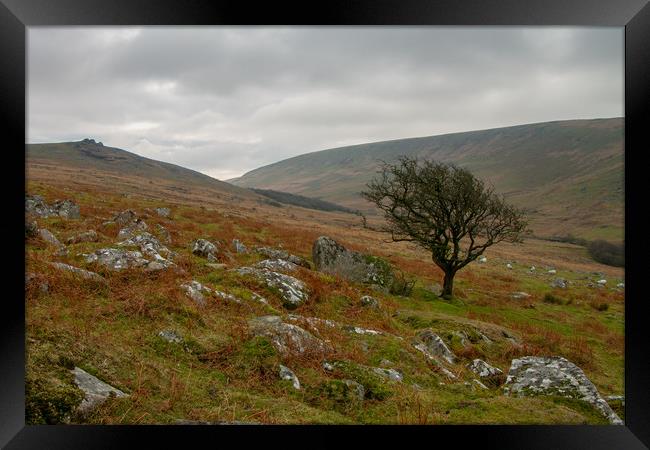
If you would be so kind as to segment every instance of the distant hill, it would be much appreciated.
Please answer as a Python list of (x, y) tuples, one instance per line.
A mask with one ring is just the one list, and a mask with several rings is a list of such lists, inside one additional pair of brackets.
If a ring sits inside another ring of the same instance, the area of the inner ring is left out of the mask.
[(206, 188), (213, 188), (221, 191), (250, 197), (255, 195), (250, 191), (213, 178), (199, 172), (176, 165), (155, 160), (140, 156), (125, 150), (106, 146), (91, 139), (86, 139), (82, 141), (57, 143), (27, 144), (26, 149), (28, 163), (39, 164), (54, 164), (83, 169), (117, 173), (123, 175), (154, 179), (159, 179), (179, 183), (183, 185), (194, 185)]
[(314, 198), (278, 191), (252, 188), (251, 190), (272, 200), (286, 204), (289, 204), (305, 208), (326, 211), (339, 211), (349, 213), (354, 213), (354, 211), (337, 204)]
[[(95, 184), (120, 183), (126, 191), (145, 193), (144, 190), (161, 192), (166, 191), (167, 195), (199, 188), (206, 191), (219, 194), (236, 202), (243, 198), (262, 203), (279, 202), (283, 204), (318, 210), (352, 212), (345, 207), (321, 200), (287, 193), (265, 190), (252, 190), (236, 186), (213, 178), (199, 172), (176, 165), (143, 157), (125, 150), (106, 146), (91, 139), (85, 139), (81, 141), (57, 143), (28, 144), (26, 153), (28, 165), (28, 178), (34, 178), (30, 174), (42, 178), (71, 177), (71, 172), (84, 179), (95, 178)], [(163, 186), (151, 186), (153, 180), (162, 182)], [(127, 180), (141, 180), (134, 183)]]
[(623, 118), (558, 121), (424, 137), (370, 143), (312, 152), (261, 167), (229, 181), (237, 186), (277, 190), (322, 199), (372, 214), (374, 208), (358, 195), (375, 173), (381, 160), (392, 162), (401, 154), (454, 163), (470, 170), (493, 185), (512, 202), (530, 211), (533, 232), (539, 236), (557, 236), (570, 234), (588, 239), (601, 238), (614, 241), (623, 240), (624, 167)]

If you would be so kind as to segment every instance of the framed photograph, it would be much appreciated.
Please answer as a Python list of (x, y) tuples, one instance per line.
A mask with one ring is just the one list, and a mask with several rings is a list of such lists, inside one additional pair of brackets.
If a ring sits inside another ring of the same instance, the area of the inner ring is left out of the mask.
[[(642, 270), (646, 253), (641, 162), (647, 146), (650, 7), (642, 0), (553, 2), (337, 1), (304, 9), (268, 4), (258, 7), (232, 2), (58, 2), (2, 0), (0, 92), (9, 168), (3, 180), (11, 199), (5, 244), (12, 249), (3, 273), (13, 293), (6, 296), (3, 327), (0, 443), (7, 448), (112, 448), (138, 437), (166, 447), (193, 440), (237, 439), (342, 434), (379, 442), (387, 437), (447, 440), (491, 448), (647, 448), (649, 394)], [(20, 213), (25, 217), (25, 242), (17, 241)]]

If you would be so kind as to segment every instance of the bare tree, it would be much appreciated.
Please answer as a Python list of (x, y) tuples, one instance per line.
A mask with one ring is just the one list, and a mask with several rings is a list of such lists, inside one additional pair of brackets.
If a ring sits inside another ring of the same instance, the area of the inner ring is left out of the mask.
[(383, 163), (377, 177), (367, 184), (368, 190), (360, 194), (376, 205), (384, 214), (387, 224), (382, 231), (390, 232), (393, 241), (411, 241), (432, 253), (432, 261), (444, 271), (442, 296), (448, 298), (452, 296), (454, 275), (462, 268), (477, 258), (489, 247), (501, 241), (520, 242), (527, 225), (522, 211), (508, 204), (489, 187), (467, 170), (455, 166), (402, 156), (396, 164)]

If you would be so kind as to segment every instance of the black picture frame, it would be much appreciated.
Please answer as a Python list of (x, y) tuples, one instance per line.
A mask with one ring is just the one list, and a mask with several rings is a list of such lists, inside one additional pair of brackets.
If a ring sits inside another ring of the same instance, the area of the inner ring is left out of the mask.
[[(5, 164), (2, 181), (5, 217), (0, 222), (4, 266), (1, 285), (0, 339), (0, 445), (10, 448), (109, 448), (127, 446), (143, 439), (149, 446), (163, 448), (196, 444), (196, 438), (212, 446), (225, 445), (225, 437), (241, 443), (253, 438), (269, 442), (276, 436), (281, 445), (311, 445), (318, 440), (336, 445), (338, 438), (331, 433), (360, 436), (366, 445), (384, 442), (388, 433), (411, 445), (419, 445), (415, 440), (438, 446), (448, 439), (464, 445), (470, 441), (482, 448), (555, 449), (565, 448), (604, 449), (628, 449), (647, 448), (650, 444), (649, 390), (650, 366), (646, 344), (647, 299), (643, 295), (644, 262), (648, 254), (648, 241), (644, 239), (644, 219), (643, 158), (649, 150), (650, 50), (650, 7), (647, 0), (482, 0), (330, 0), (318, 3), (304, 2), (297, 4), (269, 2), (252, 3), (244, 1), (98, 0), (0, 0), (0, 123), (3, 128), (2, 153)], [(44, 25), (272, 25), (539, 25), (614, 26), (625, 27), (625, 212), (626, 255), (625, 362), (625, 426), (444, 426), (430, 427), (394, 426), (338, 427), (306, 426), (265, 427), (111, 426), (25, 426), (24, 415), (25, 311), (22, 281), (24, 276), (24, 244), (19, 239), (24, 211), (25, 165), (24, 157), (26, 108), (26, 27)]]

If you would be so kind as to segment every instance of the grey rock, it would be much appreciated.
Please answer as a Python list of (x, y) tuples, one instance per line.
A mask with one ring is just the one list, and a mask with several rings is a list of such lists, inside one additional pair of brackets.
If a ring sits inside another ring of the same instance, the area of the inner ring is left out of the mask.
[(288, 314), (287, 319), (295, 322), (299, 322), (302, 326), (306, 325), (308, 326), (317, 332), (321, 332), (320, 331), (319, 327), (323, 328), (324, 327), (335, 328), (339, 326), (336, 322), (327, 319), (323, 319), (315, 317), (307, 317), (295, 314)]
[(298, 267), (297, 265), (285, 260), (281, 259), (267, 259), (254, 264), (253, 267), (262, 269), (266, 269), (277, 272), (281, 271), (292, 272), (296, 271)]
[[(431, 359), (435, 359), (435, 357), (441, 357), (449, 363), (452, 364), (456, 362), (456, 357), (451, 351), (440, 337), (431, 330), (425, 330), (417, 334), (417, 339), (421, 342), (415, 344), (415, 348), (422, 352)], [(419, 346), (418, 344), (424, 344)]]
[(170, 216), (171, 212), (170, 208), (162, 207), (158, 207), (160, 208), (155, 208), (155, 211), (159, 216), (167, 218)]
[(393, 381), (399, 382), (403, 382), (403, 375), (395, 369), (389, 369), (378, 367), (372, 369), (372, 371), (378, 375)]
[(379, 309), (379, 301), (375, 298), (367, 295), (360, 297), (360, 304), (365, 307), (367, 307), (373, 309)]
[(511, 298), (516, 299), (522, 299), (531, 297), (531, 295), (525, 292), (521, 292), (514, 292), (511, 294)]
[(361, 327), (346, 325), (342, 327), (345, 331), (357, 334), (364, 335), (384, 335), (384, 333), (380, 331), (376, 330), (369, 329), (365, 329)]
[(490, 365), (484, 361), (480, 359), (474, 359), (467, 367), (473, 372), (482, 378), (487, 378), (497, 376), (502, 374), (503, 372), (499, 369)]
[(80, 210), (79, 206), (75, 204), (72, 200), (56, 200), (52, 206), (59, 216), (69, 219), (80, 219)]
[(164, 255), (168, 258), (174, 256), (173, 252), (159, 242), (157, 238), (149, 233), (145, 232), (140, 233), (135, 235), (124, 241), (117, 244), (119, 246), (136, 246), (140, 248), (141, 252), (151, 258), (156, 262), (160, 264), (164, 267), (168, 267), (174, 264), (173, 263), (161, 255)]
[(279, 365), (279, 375), (282, 380), (287, 380), (291, 382), (294, 389), (299, 390), (300, 388), (300, 383), (298, 378), (292, 370), (287, 367), (283, 365)]
[(437, 296), (440, 296), (442, 293), (442, 287), (439, 283), (435, 283), (427, 287), (427, 290)]
[(189, 283), (179, 285), (189, 298), (190, 297), (194, 301), (201, 306), (205, 306), (206, 302), (204, 295), (212, 295), (212, 290), (198, 282), (193, 280)]
[(380, 362), (380, 366), (383, 367), (388, 367), (393, 366), (393, 362), (389, 360), (385, 359), (382, 359)]
[(237, 239), (233, 239), (232, 243), (235, 250), (237, 254), (243, 254), (248, 253), (248, 249), (247, 248), (242, 242)]
[(163, 330), (158, 333), (159, 338), (160, 337), (164, 340), (171, 343), (181, 343), (183, 342), (183, 338), (179, 334), (172, 330)]
[(27, 213), (36, 215), (45, 218), (54, 216), (58, 216), (70, 219), (78, 219), (80, 216), (79, 207), (71, 200), (56, 200), (51, 206), (46, 203), (42, 197), (38, 195), (26, 196), (26, 201), (25, 205)]
[(600, 395), (596, 388), (579, 367), (562, 357), (546, 357), (526, 356), (512, 361), (504, 389), (506, 395), (528, 396), (545, 395), (554, 395), (583, 400), (596, 408), (608, 419), (611, 424), (623, 425), (623, 422)]
[(197, 239), (192, 246), (192, 253), (198, 256), (207, 258), (212, 261), (216, 261), (216, 259), (218, 249), (216, 245), (209, 241), (205, 239)]
[(79, 368), (75, 367), (72, 371), (75, 384), (84, 392), (85, 396), (78, 408), (80, 412), (85, 413), (91, 410), (105, 401), (111, 396), (119, 397), (127, 397), (128, 395), (116, 388), (100, 380), (94, 376)]
[(298, 256), (290, 254), (286, 250), (277, 249), (266, 247), (256, 247), (255, 250), (258, 253), (271, 259), (280, 259), (285, 260), (296, 265), (304, 267), (309, 269), (310, 267), (309, 262), (302, 258)]
[(50, 244), (54, 246), (59, 248), (63, 246), (63, 245), (49, 230), (42, 228), (38, 230), (38, 232), (39, 236), (45, 241)]
[(555, 278), (550, 284), (551, 287), (555, 288), (566, 289), (567, 287), (567, 282), (565, 279), (561, 278)]
[(64, 263), (56, 262), (48, 263), (57, 269), (71, 272), (85, 279), (101, 282), (105, 282), (105, 279), (97, 273), (86, 270), (69, 265)]
[(71, 237), (67, 240), (67, 244), (74, 244), (86, 242), (96, 242), (99, 240), (99, 236), (95, 230), (88, 230), (90, 231), (83, 232)]
[(148, 227), (146, 223), (141, 218), (136, 218), (119, 231), (117, 238), (120, 240), (128, 239), (132, 237), (139, 232), (146, 230)]
[(221, 263), (205, 263), (206, 266), (216, 270), (221, 270), (226, 268), (227, 266), (227, 264)]
[(487, 262), (487, 258), (485, 256), (481, 256), (478, 258), (478, 262), (483, 264)]
[(278, 289), (281, 294), (283, 302), (283, 306), (288, 309), (294, 309), (305, 302), (309, 296), (307, 286), (301, 281), (291, 276), (266, 269), (262, 269), (251, 267), (243, 267), (235, 270), (242, 275), (251, 275), (268, 286)]
[(113, 217), (112, 221), (123, 227), (131, 223), (136, 219), (137, 215), (134, 211), (129, 209), (118, 213)]
[(368, 258), (363, 254), (349, 250), (329, 237), (321, 236), (314, 243), (312, 249), (312, 258), (317, 270), (326, 273), (338, 275), (346, 279), (353, 281), (373, 284), (384, 287), (389, 285), (392, 280), (392, 274), (383, 271), (372, 262), (368, 262)]
[(326, 354), (332, 351), (331, 347), (323, 341), (305, 330), (295, 325), (286, 323), (282, 321), (281, 317), (272, 315), (257, 317), (249, 320), (249, 329), (254, 335), (268, 338), (281, 355), (291, 355), (314, 354), (321, 355)]
[(488, 387), (480, 381), (476, 379), (473, 379), (472, 381), (474, 384), (482, 389), (488, 389)]
[(91, 263), (96, 262), (112, 270), (118, 271), (126, 268), (145, 267), (150, 263), (143, 256), (139, 251), (127, 251), (122, 249), (108, 248), (103, 248), (96, 251), (86, 257), (86, 262)]

